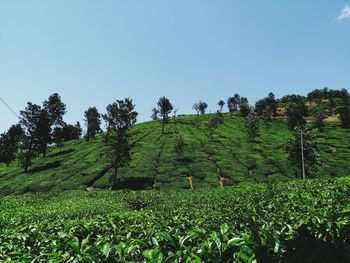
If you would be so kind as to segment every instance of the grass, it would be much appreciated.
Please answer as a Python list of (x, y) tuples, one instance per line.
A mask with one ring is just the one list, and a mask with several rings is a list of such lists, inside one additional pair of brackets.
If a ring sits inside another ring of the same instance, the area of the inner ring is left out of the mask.
[[(290, 135), (285, 120), (275, 121), (269, 126), (261, 123), (261, 133), (254, 143), (249, 143), (244, 130), (243, 120), (239, 115), (224, 114), (225, 121), (211, 137), (208, 131), (207, 125), (210, 115), (198, 115), (178, 116), (176, 126), (171, 119), (165, 128), (165, 134), (161, 134), (161, 125), (159, 121), (154, 121), (137, 124), (132, 130), (132, 160), (129, 166), (122, 168), (119, 172), (120, 186), (125, 188), (138, 189), (150, 189), (154, 177), (161, 189), (188, 189), (187, 176), (193, 174), (194, 188), (211, 187), (217, 187), (218, 174), (222, 174), (226, 177), (225, 185), (234, 185), (241, 182), (264, 182), (285, 181), (295, 176), (295, 170), (290, 166), (283, 148)], [(17, 162), (13, 162), (10, 166), (0, 165), (0, 195), (13, 194), (19, 194), (29, 192), (39, 192), (84, 189), (91, 183), (96, 188), (107, 189), (109, 185), (111, 171), (104, 172), (108, 164), (108, 149), (103, 142), (102, 133), (91, 142), (87, 142), (83, 139), (68, 142), (61, 150), (54, 146), (50, 148), (46, 158), (37, 157), (28, 173), (24, 174)], [(323, 132), (315, 131), (320, 148), (320, 156), (323, 162), (319, 169), (317, 177), (342, 176), (347, 175), (350, 161), (350, 131), (339, 127), (338, 123), (327, 123)], [(185, 141), (184, 157), (187, 163), (180, 163), (174, 149), (174, 133), (180, 133)]]

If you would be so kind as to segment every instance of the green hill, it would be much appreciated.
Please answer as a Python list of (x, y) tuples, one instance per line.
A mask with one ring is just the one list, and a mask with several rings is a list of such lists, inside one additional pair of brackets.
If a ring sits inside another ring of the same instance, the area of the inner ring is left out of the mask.
[[(253, 144), (247, 140), (242, 117), (236, 115), (224, 114), (225, 121), (211, 137), (206, 126), (211, 115), (198, 115), (178, 116), (175, 124), (172, 118), (166, 126), (165, 134), (161, 134), (161, 126), (158, 120), (135, 125), (132, 130), (132, 160), (129, 166), (121, 169), (118, 175), (120, 188), (139, 189), (148, 189), (152, 187), (154, 177), (159, 188), (188, 188), (187, 175), (192, 174), (194, 188), (211, 187), (217, 187), (219, 174), (226, 176), (225, 185), (233, 185), (242, 181), (260, 182), (288, 180), (295, 177), (295, 169), (290, 166), (283, 148), (290, 135), (286, 122), (282, 120), (274, 121), (268, 126), (262, 122), (260, 135)], [(93, 142), (87, 142), (83, 139), (67, 142), (61, 150), (55, 146), (50, 147), (48, 154), (45, 158), (40, 157), (36, 158), (28, 173), (24, 173), (16, 161), (9, 166), (0, 165), (0, 193), (3, 194), (58, 190), (85, 189), (87, 185), (97, 188), (109, 188), (109, 183), (111, 172), (108, 168), (108, 148), (103, 142), (103, 135), (99, 134)], [(323, 132), (316, 132), (322, 163), (317, 177), (348, 175), (348, 165), (350, 161), (350, 130), (343, 129), (335, 122), (328, 122)], [(185, 140), (184, 157), (179, 159), (174, 149), (176, 133), (181, 134)]]

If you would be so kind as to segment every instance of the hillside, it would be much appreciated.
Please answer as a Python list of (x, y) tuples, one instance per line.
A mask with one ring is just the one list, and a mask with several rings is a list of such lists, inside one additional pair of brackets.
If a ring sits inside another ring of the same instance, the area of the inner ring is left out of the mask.
[[(162, 189), (167, 188), (188, 188), (187, 175), (192, 174), (194, 188), (211, 187), (217, 187), (219, 174), (226, 176), (225, 185), (233, 185), (237, 183), (247, 181), (256, 182), (279, 181), (294, 177), (294, 171), (288, 162), (287, 157), (283, 149), (286, 141), (291, 135), (284, 120), (277, 120), (268, 126), (261, 122), (261, 134), (253, 144), (248, 142), (246, 136), (242, 118), (237, 115), (224, 114), (225, 121), (211, 137), (208, 131), (207, 125), (210, 114), (197, 116), (191, 115), (178, 117), (175, 125), (172, 118), (166, 126), (165, 134), (161, 134), (161, 126), (158, 120), (135, 125), (132, 130), (132, 160), (129, 166), (121, 169), (118, 175), (120, 188), (139, 189), (148, 189), (152, 187), (154, 177), (157, 181), (157, 186)], [(17, 162), (13, 162), (10, 166), (0, 165), (0, 194), (6, 194), (39, 191), (85, 189), (87, 185), (96, 188), (108, 188), (111, 173), (108, 169), (108, 148), (104, 145), (102, 133), (91, 142), (87, 142), (83, 139), (67, 142), (61, 150), (55, 146), (50, 147), (46, 158), (39, 157), (34, 160), (34, 164), (26, 174), (19, 167)], [(336, 122), (329, 122), (322, 133), (315, 131), (320, 149), (320, 155), (323, 162), (322, 166), (319, 170), (318, 177), (348, 175), (348, 165), (350, 161), (350, 130), (342, 129)], [(175, 133), (181, 134), (185, 142), (184, 157), (180, 161), (174, 151)]]

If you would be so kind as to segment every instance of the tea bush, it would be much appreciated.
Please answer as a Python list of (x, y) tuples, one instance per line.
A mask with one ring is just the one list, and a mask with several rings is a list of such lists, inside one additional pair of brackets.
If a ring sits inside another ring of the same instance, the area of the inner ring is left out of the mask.
[(350, 262), (350, 206), (349, 202), (350, 190), (350, 177), (333, 179), (320, 179), (273, 184), (256, 184), (244, 183), (237, 186), (220, 189), (152, 191), (97, 191), (90, 193), (79, 191), (40, 193), (0, 197), (0, 261), (35, 262), (286, 262), (299, 262), (312, 259), (316, 262)]

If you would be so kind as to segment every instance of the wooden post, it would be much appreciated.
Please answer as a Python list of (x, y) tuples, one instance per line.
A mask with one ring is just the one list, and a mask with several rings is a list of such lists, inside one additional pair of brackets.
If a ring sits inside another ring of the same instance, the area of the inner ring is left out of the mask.
[(225, 180), (224, 176), (220, 175), (219, 178), (219, 183), (218, 181), (220, 188), (222, 188), (224, 187), (224, 180)]
[(193, 190), (193, 176), (192, 175), (188, 175), (187, 177), (189, 184), (190, 191), (191, 190)]
[(157, 183), (156, 179), (154, 179), (152, 187), (154, 191), (155, 190), (157, 189)]

